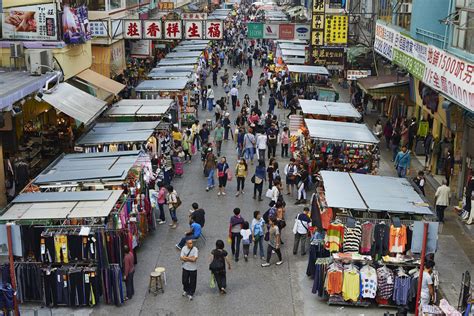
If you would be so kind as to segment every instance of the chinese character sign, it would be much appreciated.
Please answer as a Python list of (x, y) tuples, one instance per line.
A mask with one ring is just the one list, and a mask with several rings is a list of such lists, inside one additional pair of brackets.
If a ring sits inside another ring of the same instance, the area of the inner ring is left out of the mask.
[(89, 26), (92, 38), (93, 37), (107, 37), (108, 35), (107, 23), (102, 21), (91, 21), (90, 23), (89, 21)]
[(474, 64), (459, 58), (449, 53), (434, 46), (428, 45), (426, 68), (424, 75), (423, 82), (448, 96), (470, 111), (474, 111)]
[(211, 40), (218, 40), (223, 38), (223, 22), (221, 21), (207, 21), (206, 23), (205, 38)]
[(140, 20), (124, 20), (123, 23), (123, 34), (125, 39), (141, 39), (142, 37), (142, 21)]
[(35, 6), (34, 5), (17, 7), (4, 9), (2, 14), (4, 18), (0, 19), (2, 24), (3, 39), (28, 40), (58, 40), (57, 10), (55, 4), (43, 4)]
[(162, 28), (161, 21), (159, 20), (145, 20), (143, 21), (144, 25), (144, 28), (143, 33), (144, 31), (143, 38), (146, 39), (161, 39), (162, 37)]
[(164, 28), (163, 30), (165, 39), (181, 39), (182, 37), (182, 26), (181, 21), (165, 21), (164, 24)]
[(158, 9), (161, 11), (166, 11), (173, 10), (174, 8), (174, 2), (159, 2), (158, 5)]
[(325, 1), (323, 0), (314, 0), (313, 3), (313, 7), (312, 9), (313, 13), (324, 13), (325, 9)]
[(197, 12), (199, 13), (182, 13), (181, 16), (182, 20), (207, 20), (207, 13), (202, 13)]
[(348, 29), (348, 15), (326, 15), (325, 22), (325, 38), (324, 38), (326, 45), (347, 45)]
[(319, 47), (312, 50), (312, 59), (313, 63), (318, 65), (327, 67), (329, 69), (343, 69), (344, 65), (345, 55), (343, 47)]
[(188, 39), (201, 39), (203, 36), (202, 22), (200, 21), (196, 21), (192, 20), (190, 21), (185, 21), (185, 38)]

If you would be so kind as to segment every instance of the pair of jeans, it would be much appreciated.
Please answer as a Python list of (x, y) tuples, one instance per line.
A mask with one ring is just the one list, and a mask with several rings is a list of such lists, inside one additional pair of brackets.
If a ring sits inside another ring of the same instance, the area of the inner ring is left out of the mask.
[(200, 150), (200, 139), (198, 135), (194, 135), (193, 142), (193, 143), (196, 147), (196, 150)]
[(258, 198), (261, 199), (263, 186), (263, 181), (259, 184), (254, 184), (254, 197), (256, 197), (257, 196), (257, 192), (258, 192)]
[(301, 200), (306, 200), (306, 192), (304, 184), (300, 184), (300, 186), (298, 188), (298, 199)]
[(265, 160), (265, 153), (266, 149), (258, 149), (258, 159), (261, 160)]
[(245, 177), (237, 177), (237, 191), (238, 191), (242, 190), (243, 191), (245, 183)]
[(438, 219), (439, 222), (444, 222), (444, 213), (447, 206), (440, 205), (436, 205), (436, 212)]
[(220, 156), (222, 144), (222, 140), (216, 140), (215, 143), (216, 147), (217, 155)]
[(159, 217), (159, 218), (161, 221), (165, 221), (164, 203), (158, 203), (158, 207), (160, 212)]
[(187, 235), (183, 237), (178, 244), (178, 245), (180, 248), (184, 247), (185, 244), (187, 240), (196, 239), (198, 239), (194, 237), (196, 236), (191, 235)]
[(244, 155), (244, 156), (247, 161), (249, 160), (253, 161), (254, 159), (254, 148), (250, 147), (251, 148), (245, 148)]
[(269, 144), (268, 149), (268, 158), (269, 160), (272, 156), (274, 158), (276, 154), (276, 145), (277, 147), (276, 143), (274, 144)]
[(134, 275), (134, 272), (130, 272), (132, 273), (129, 273), (125, 280), (126, 286), (126, 294), (128, 298), (129, 299), (131, 299), (133, 297), (134, 293), (134, 283), (133, 279)]
[(192, 296), (194, 295), (196, 289), (197, 279), (197, 270), (192, 271), (184, 269), (182, 269), (182, 277), (183, 291)]
[(279, 261), (282, 261), (282, 257), (280, 248), (275, 248), (269, 244), (267, 248), (267, 255), (266, 262), (269, 263), (272, 255), (272, 250), (277, 254)]
[(282, 159), (284, 157), (288, 157), (288, 154), (289, 144), (281, 144), (281, 155)]
[(243, 244), (243, 253), (244, 257), (248, 257), (249, 253), (250, 244)]
[(213, 106), (214, 98), (209, 98), (207, 99), (208, 105), (208, 111), (210, 111), (210, 113), (213, 109)]
[(242, 237), (240, 233), (240, 232), (238, 233), (231, 233), (231, 249), (232, 253), (236, 260), (240, 259), (239, 258), (240, 250), (240, 242)]
[(305, 255), (306, 253), (306, 246), (307, 234), (302, 234), (296, 233), (294, 237), (293, 254), (297, 254), (300, 241), (301, 241), (301, 255)]
[(259, 237), (258, 240), (255, 240), (253, 248), (253, 251), (254, 257), (257, 253), (257, 248), (261, 249), (259, 251), (260, 257), (264, 257), (264, 253), (263, 242), (264, 237), (263, 235)]
[(397, 155), (399, 150), (399, 146), (397, 145), (391, 144), (390, 147), (391, 145), (392, 153), (392, 161), (395, 161), (395, 159)]
[(223, 270), (219, 271), (214, 271), (212, 272), (213, 274), (219, 290), (222, 289), (226, 289), (226, 270)]
[(214, 175), (215, 169), (210, 169), (209, 172), (207, 180), (207, 187), (210, 188), (214, 186), (215, 184)]
[(173, 222), (177, 222), (178, 220), (176, 214), (176, 209), (173, 207), (169, 207), (170, 216)]
[(399, 178), (404, 178), (406, 177), (407, 169), (403, 167), (399, 166), (398, 168), (397, 166), (397, 174)]
[(224, 138), (226, 141), (227, 139), (228, 141), (229, 135), (230, 126), (226, 127), (224, 127)]

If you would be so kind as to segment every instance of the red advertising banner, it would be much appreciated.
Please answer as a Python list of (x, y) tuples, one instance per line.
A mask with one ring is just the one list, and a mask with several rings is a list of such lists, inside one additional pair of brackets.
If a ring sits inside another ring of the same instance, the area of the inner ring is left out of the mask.
[(295, 25), (293, 24), (280, 24), (279, 27), (279, 39), (284, 40), (293, 40), (295, 36)]

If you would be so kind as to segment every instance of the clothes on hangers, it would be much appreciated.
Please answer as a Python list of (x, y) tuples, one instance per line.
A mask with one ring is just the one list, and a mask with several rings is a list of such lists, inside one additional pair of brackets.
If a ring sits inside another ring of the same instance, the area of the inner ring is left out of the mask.
[(391, 297), (393, 293), (394, 283), (394, 275), (392, 271), (388, 268), (385, 266), (383, 266), (377, 269), (377, 286), (378, 284), (377, 293), (377, 297), (383, 299), (387, 300)]
[(333, 222), (328, 227), (325, 239), (325, 248), (331, 252), (338, 252), (340, 251), (344, 236), (344, 226), (342, 223), (338, 222)]
[(361, 228), (362, 232), (362, 236), (361, 240), (360, 251), (361, 254), (370, 254), (374, 240), (374, 229), (375, 225), (373, 223), (369, 222), (364, 222), (366, 223), (363, 223)]
[(347, 253), (348, 252), (353, 252), (358, 253), (361, 240), (362, 234), (361, 226), (359, 222), (356, 222), (354, 227), (348, 227), (346, 224), (344, 228), (344, 233), (343, 252)]
[(374, 239), (373, 256), (377, 258), (376, 259), (387, 254), (388, 252), (389, 234), (389, 230), (388, 226), (384, 223), (379, 223), (375, 225), (374, 232)]
[(411, 279), (409, 276), (405, 275), (395, 276), (394, 288), (393, 293), (393, 299), (397, 305), (406, 305), (408, 301), (408, 296), (411, 284)]
[(365, 265), (360, 269), (361, 289), (361, 296), (364, 298), (374, 298), (376, 297), (377, 289), (377, 274), (375, 268), (374, 268), (369, 265)]
[(359, 297), (360, 293), (360, 277), (359, 270), (354, 265), (350, 265), (344, 268), (343, 278), (342, 295), (345, 301), (357, 301)]
[(328, 268), (328, 269), (325, 282), (325, 286), (326, 292), (330, 295), (342, 294), (343, 280), (343, 266), (339, 263), (335, 262), (337, 263), (332, 263)]
[(402, 225), (398, 228), (391, 224), (390, 228), (389, 247), (389, 251), (392, 253), (402, 253), (405, 251), (405, 247), (407, 242), (407, 237), (406, 226)]

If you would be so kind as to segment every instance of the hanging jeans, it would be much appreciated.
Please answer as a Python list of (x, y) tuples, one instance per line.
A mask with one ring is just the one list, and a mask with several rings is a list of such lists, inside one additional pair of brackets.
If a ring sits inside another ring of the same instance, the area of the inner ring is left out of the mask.
[(82, 270), (74, 269), (71, 268), (69, 271), (69, 288), (70, 306), (85, 306), (86, 302), (84, 288), (84, 279)]
[(192, 271), (184, 269), (182, 269), (182, 277), (183, 291), (192, 296), (194, 295), (196, 289), (197, 279), (197, 270)]

